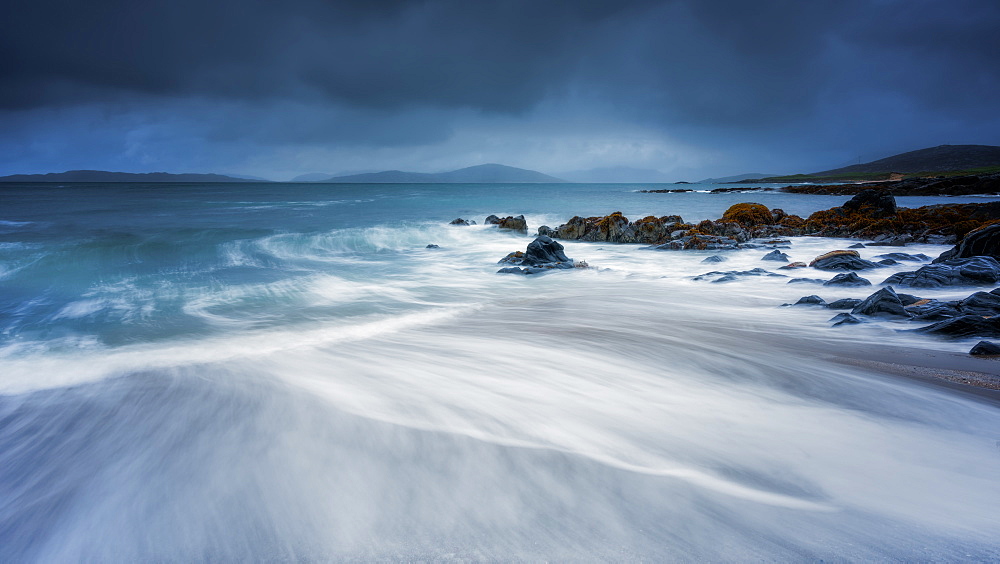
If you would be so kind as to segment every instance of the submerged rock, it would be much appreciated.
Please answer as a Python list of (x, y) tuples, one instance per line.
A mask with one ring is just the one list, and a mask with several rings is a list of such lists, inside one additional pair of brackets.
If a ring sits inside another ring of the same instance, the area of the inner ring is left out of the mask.
[(811, 283), (822, 284), (826, 282), (825, 280), (813, 278), (793, 278), (787, 282), (788, 284)]
[(955, 338), (964, 337), (1000, 337), (1000, 316), (986, 318), (976, 315), (965, 315), (945, 320), (916, 330), (916, 332), (926, 333)]
[(793, 262), (781, 267), (778, 269), (789, 270), (799, 268), (803, 268), (807, 267), (807, 264), (803, 262)]
[(969, 354), (973, 355), (992, 356), (996, 356), (1000, 355), (1000, 345), (987, 341), (980, 341), (971, 349)]
[(891, 252), (873, 257), (873, 258), (884, 259), (888, 259), (898, 261), (909, 261), (920, 262), (929, 260), (932, 258), (924, 254), (910, 254), (898, 252)]
[(724, 262), (728, 260), (728, 258), (718, 255), (713, 255), (708, 257), (707, 257), (700, 262), (705, 263), (719, 263)]
[(440, 247), (439, 245), (435, 244), (429, 244), (424, 248), (429, 249), (439, 249)]
[(915, 271), (896, 273), (885, 280), (882, 284), (892, 284), (903, 286), (933, 288), (945, 286), (953, 286), (995, 284), (1000, 282), (1000, 263), (995, 258), (987, 256), (976, 256), (978, 257), (953, 259), (924, 266)]
[(849, 249), (866, 248), (866, 246), (864, 244), (860, 243), (856, 243), (851, 245), (847, 248)]
[(818, 256), (810, 262), (809, 266), (822, 270), (861, 270), (881, 267), (878, 264), (861, 258), (858, 252), (853, 250), (836, 250)]
[(880, 316), (911, 317), (910, 313), (906, 311), (900, 299), (891, 286), (879, 290), (868, 297), (852, 309), (851, 314), (862, 314), (870, 316)]
[(779, 250), (775, 249), (761, 258), (761, 260), (787, 262), (789, 261), (789, 256)]
[(835, 316), (828, 321), (833, 322), (833, 326), (837, 326), (847, 324), (858, 324), (864, 322), (851, 314), (846, 312), (844, 313), (840, 313)]
[(773, 273), (761, 268), (755, 268), (747, 271), (712, 271), (692, 278), (696, 281), (702, 281), (714, 278), (711, 282), (716, 283), (736, 281), (739, 277), (754, 276), (785, 277), (784, 275)]
[(866, 286), (870, 286), (871, 282), (864, 278), (860, 277), (854, 272), (837, 274), (835, 277), (828, 281), (824, 282), (823, 286), (845, 286), (849, 287)]

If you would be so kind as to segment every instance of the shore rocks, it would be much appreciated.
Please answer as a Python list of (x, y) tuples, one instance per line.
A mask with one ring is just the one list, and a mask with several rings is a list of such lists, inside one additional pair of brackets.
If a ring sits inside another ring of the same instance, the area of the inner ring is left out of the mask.
[(827, 309), (852, 309), (862, 302), (862, 300), (854, 298), (843, 298), (826, 304)]
[(497, 273), (510, 274), (520, 274), (524, 275), (541, 273), (557, 269), (571, 269), (576, 267), (573, 260), (567, 257), (564, 252), (564, 247), (559, 243), (546, 236), (538, 236), (529, 244), (524, 252), (516, 251), (509, 254), (498, 262), (498, 264), (508, 264), (513, 266), (500, 269)]
[(1000, 337), (1000, 316), (986, 318), (976, 315), (965, 315), (938, 322), (928, 326), (914, 330), (921, 333), (926, 333), (954, 338), (969, 337)]
[(932, 262), (936, 263), (953, 259), (968, 258), (978, 256), (988, 256), (1000, 260), (1000, 223), (994, 223), (969, 232), (961, 240), (958, 245), (943, 253)]
[(980, 341), (971, 349), (969, 354), (973, 355), (990, 356), (1000, 356), (1000, 345), (987, 341)]
[(1000, 283), (1000, 263), (995, 258), (987, 256), (976, 256), (978, 257), (953, 259), (924, 266), (915, 271), (897, 273), (887, 278), (883, 283), (901, 286), (933, 288), (948, 286), (977, 285), (995, 284)]
[(896, 294), (893, 288), (890, 286), (879, 290), (866, 298), (860, 303), (852, 309), (851, 314), (862, 314), (870, 316), (888, 316), (909, 318), (911, 314), (905, 310), (900, 298)]
[(849, 313), (840, 313), (835, 316), (828, 321), (833, 322), (833, 326), (838, 326), (846, 324), (858, 324), (863, 323), (863, 321)]
[(881, 267), (878, 264), (861, 258), (858, 252), (854, 250), (836, 250), (818, 256), (810, 262), (809, 266), (822, 270), (861, 270)]
[(566, 223), (553, 230), (556, 237), (562, 239), (601, 242), (659, 244), (670, 240), (673, 232), (680, 231), (684, 233), (693, 226), (684, 223), (682, 217), (674, 215), (658, 217), (648, 216), (632, 222), (620, 212), (614, 212), (606, 216), (585, 218), (576, 215)]
[(498, 229), (510, 230), (518, 232), (522, 234), (527, 234), (527, 224), (523, 215), (515, 216), (509, 216), (501, 218), (495, 215), (489, 215), (484, 221), (485, 224), (490, 225), (490, 224), (497, 225)]
[(860, 277), (854, 272), (837, 274), (835, 277), (828, 281), (824, 282), (823, 286), (844, 286), (849, 287), (870, 286), (871, 282), (864, 278)]
[(897, 208), (895, 198), (887, 190), (871, 189), (862, 190), (862, 191), (843, 204), (842, 209), (849, 213), (855, 213), (868, 215), (874, 218), (880, 218), (895, 215)]

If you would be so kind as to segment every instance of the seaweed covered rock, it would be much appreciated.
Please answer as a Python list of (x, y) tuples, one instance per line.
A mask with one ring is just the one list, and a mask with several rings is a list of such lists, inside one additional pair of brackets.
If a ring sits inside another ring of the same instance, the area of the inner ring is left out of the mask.
[(773, 224), (775, 221), (770, 210), (764, 205), (757, 203), (740, 203), (732, 206), (725, 211), (721, 219), (722, 221), (733, 222), (743, 227), (754, 227)]
[(571, 269), (575, 267), (574, 261), (565, 255), (563, 246), (559, 243), (546, 236), (538, 236), (529, 244), (524, 252), (518, 251), (509, 254), (498, 262), (501, 264), (508, 264), (513, 266), (500, 269), (497, 273), (510, 274), (536, 274), (558, 269)]
[(911, 314), (905, 310), (900, 298), (896, 294), (891, 286), (879, 290), (866, 298), (859, 304), (852, 309), (851, 314), (862, 314), (870, 316), (878, 316), (882, 317), (889, 316), (910, 318)]
[(861, 206), (854, 209), (843, 206), (815, 212), (805, 221), (805, 230), (809, 235), (874, 239), (875, 245), (900, 245), (910, 242), (923, 242), (939, 244), (955, 241), (971, 231), (1000, 219), (1000, 201), (974, 204), (943, 204), (926, 206), (918, 208), (897, 208), (892, 215), (882, 215), (889, 207)]
[(876, 218), (891, 216), (895, 214), (897, 209), (896, 202), (893, 196), (887, 190), (867, 189), (862, 191), (843, 204), (842, 208), (848, 212), (863, 214)]
[(1000, 316), (986, 318), (976, 315), (966, 315), (945, 320), (914, 330), (919, 332), (954, 338), (971, 337), (1000, 337)]
[(870, 286), (871, 282), (868, 280), (859, 276), (854, 272), (838, 274), (833, 278), (828, 281), (824, 282), (823, 286), (844, 286), (849, 287)]
[(497, 225), (499, 229), (502, 229), (516, 231), (523, 234), (527, 234), (527, 224), (523, 214), (515, 217), (510, 216), (500, 219)]
[(858, 252), (854, 250), (835, 250), (818, 256), (811, 261), (809, 266), (822, 270), (861, 270), (881, 267), (878, 264), (861, 258)]
[(648, 216), (631, 223), (619, 210), (606, 216), (585, 218), (576, 216), (554, 230), (555, 236), (562, 239), (599, 242), (659, 244), (670, 240), (675, 231), (685, 232), (693, 226), (683, 223), (682, 217), (674, 215), (658, 217)]
[(943, 253), (932, 262), (937, 263), (952, 259), (967, 258), (978, 256), (989, 256), (1000, 260), (1000, 223), (993, 223), (967, 233), (955, 247)]
[(932, 288), (948, 286), (991, 285), (1000, 283), (1000, 263), (995, 258), (986, 256), (975, 256), (977, 257), (954, 259), (923, 266), (917, 270), (897, 273), (886, 279), (882, 284), (892, 284), (902, 286)]

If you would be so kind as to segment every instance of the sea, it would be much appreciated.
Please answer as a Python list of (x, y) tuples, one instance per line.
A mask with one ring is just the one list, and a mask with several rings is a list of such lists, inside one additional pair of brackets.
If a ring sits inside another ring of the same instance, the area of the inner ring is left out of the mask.
[[(826, 307), (782, 307), (806, 295), (865, 298), (889, 274), (921, 266), (910, 261), (863, 273), (875, 287), (837, 289), (777, 276), (741, 277), (727, 284), (694, 279), (705, 272), (780, 267), (760, 259), (767, 249), (728, 251), (656, 251), (637, 245), (564, 241), (566, 255), (590, 266), (529, 277), (497, 274), (497, 261), (533, 238), (482, 224), (486, 215), (525, 215), (531, 234), (541, 225), (556, 227), (575, 215), (680, 215), (689, 222), (718, 217), (733, 203), (752, 201), (800, 215), (842, 204), (848, 197), (759, 192), (710, 194), (711, 185), (690, 185), (692, 193), (639, 193), (664, 186), (617, 184), (8, 184), (0, 185), (0, 562), (370, 562), (999, 561), (1000, 550), (1000, 408), (974, 395), (845, 361), (857, 350), (892, 350), (943, 358), (968, 351), (976, 339), (944, 340), (909, 331), (919, 325), (885, 320), (833, 327)], [(803, 261), (857, 241), (801, 237), (788, 243), (790, 260)], [(937, 256), (945, 245), (860, 248), (864, 259), (895, 250)], [(900, 198), (899, 206), (988, 201), (985, 197)], [(962, 298), (975, 288), (914, 291), (922, 297)], [(805, 269), (790, 276), (829, 279), (833, 273)], [(701, 263), (713, 253), (728, 258), (721, 264)], [(473, 227), (448, 224), (458, 217), (477, 221)]]

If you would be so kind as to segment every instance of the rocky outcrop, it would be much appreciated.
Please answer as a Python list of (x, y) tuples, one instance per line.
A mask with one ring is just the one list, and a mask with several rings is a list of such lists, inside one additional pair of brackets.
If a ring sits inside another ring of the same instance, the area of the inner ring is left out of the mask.
[(828, 321), (833, 322), (833, 326), (838, 326), (846, 324), (857, 324), (862, 323), (862, 320), (856, 317), (849, 313), (840, 313), (835, 316)]
[(678, 237), (693, 226), (684, 223), (682, 217), (674, 215), (658, 217), (648, 216), (632, 222), (620, 212), (614, 212), (606, 216), (598, 217), (586, 217), (576, 216), (554, 230), (555, 236), (561, 239), (600, 242), (658, 244), (671, 240), (675, 232)]
[(987, 341), (980, 341), (971, 349), (969, 354), (980, 356), (1000, 356), (1000, 344)]
[(863, 214), (875, 218), (881, 218), (891, 216), (895, 214), (897, 209), (895, 198), (888, 191), (873, 189), (862, 190), (862, 191), (843, 204), (842, 209), (847, 213)]
[(891, 284), (902, 286), (932, 288), (948, 286), (992, 285), (1000, 283), (1000, 263), (996, 258), (985, 256), (947, 260), (934, 264), (926, 265), (914, 271), (896, 273), (885, 280), (882, 284)]
[(798, 301), (790, 305), (825, 305), (826, 303), (824, 299), (819, 296), (815, 295), (811, 295), (809, 296), (805, 296), (799, 299)]
[(1000, 260), (1000, 223), (993, 223), (967, 233), (955, 247), (943, 253), (932, 262), (936, 263), (953, 259), (968, 258), (979, 256), (988, 256)]
[(542, 273), (559, 269), (571, 269), (577, 267), (573, 260), (567, 257), (564, 252), (564, 247), (559, 243), (546, 236), (539, 236), (530, 243), (524, 252), (519, 251), (513, 252), (500, 260), (498, 264), (505, 264), (510, 266), (500, 269), (497, 273), (510, 274), (520, 274), (525, 275)]
[(719, 255), (713, 255), (708, 257), (707, 257), (700, 262), (705, 263), (719, 263), (724, 262), (728, 260), (727, 258)]
[(822, 270), (861, 270), (873, 268), (877, 268), (881, 266), (873, 262), (861, 258), (858, 252), (854, 250), (836, 250), (818, 256), (811, 261), (809, 266)]
[(461, 218), (457, 218), (448, 223), (451, 225), (465, 226), (476, 225), (476, 222), (473, 220), (468, 220)]
[(862, 300), (854, 298), (845, 298), (827, 303), (826, 306), (829, 309), (852, 309), (862, 302)]
[(912, 315), (905, 310), (900, 298), (896, 294), (891, 286), (879, 290), (866, 298), (859, 304), (852, 309), (851, 313), (883, 317), (889, 316), (894, 317), (903, 317), (908, 318)]
[(483, 221), (487, 225), (496, 225), (500, 229), (516, 231), (523, 234), (527, 234), (527, 224), (523, 215), (515, 216), (509, 216), (501, 218), (495, 215), (490, 215)]
[(779, 250), (775, 249), (761, 258), (761, 260), (774, 261), (789, 263), (789, 258), (787, 254), (783, 253)]
[(1000, 337), (1000, 316), (986, 318), (976, 315), (965, 315), (945, 320), (914, 330), (918, 332), (954, 338), (971, 337)]

